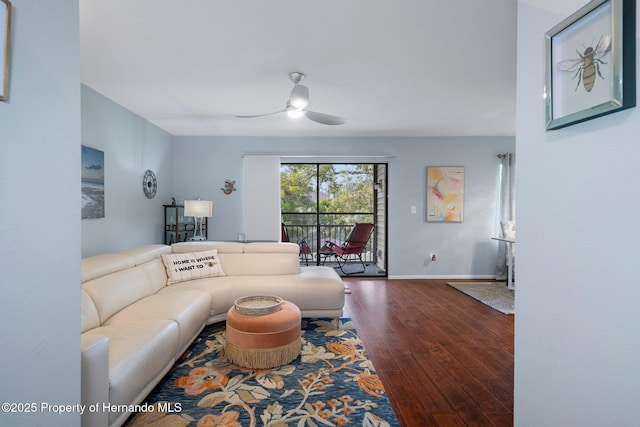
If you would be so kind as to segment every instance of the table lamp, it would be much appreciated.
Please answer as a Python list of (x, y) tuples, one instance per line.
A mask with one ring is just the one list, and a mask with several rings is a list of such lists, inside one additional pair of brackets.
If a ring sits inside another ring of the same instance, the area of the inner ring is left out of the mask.
[(204, 217), (212, 217), (212, 201), (206, 201), (197, 199), (199, 200), (185, 200), (184, 207), (184, 216), (193, 216), (195, 227), (194, 236), (188, 240), (195, 240), (199, 241), (206, 240), (206, 237), (204, 237), (202, 228)]

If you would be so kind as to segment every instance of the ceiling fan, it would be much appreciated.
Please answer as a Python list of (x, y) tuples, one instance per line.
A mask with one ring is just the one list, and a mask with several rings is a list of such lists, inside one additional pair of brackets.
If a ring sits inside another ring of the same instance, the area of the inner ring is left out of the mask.
[(346, 122), (344, 118), (337, 116), (311, 111), (306, 109), (309, 102), (309, 88), (299, 83), (306, 77), (303, 73), (297, 72), (290, 72), (289, 77), (294, 85), (289, 98), (284, 109), (270, 113), (255, 115), (237, 115), (234, 117), (243, 118), (253, 118), (284, 113), (288, 113), (289, 117), (298, 117), (303, 116), (315, 122), (327, 125), (340, 125)]

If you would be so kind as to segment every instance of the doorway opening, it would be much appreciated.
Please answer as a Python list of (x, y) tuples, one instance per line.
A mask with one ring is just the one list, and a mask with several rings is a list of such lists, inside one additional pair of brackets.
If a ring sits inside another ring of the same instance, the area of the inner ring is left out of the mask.
[(345, 241), (356, 223), (373, 223), (374, 228), (364, 250), (359, 254), (365, 267), (363, 273), (360, 259), (352, 256), (341, 269), (336, 269), (339, 274), (348, 276), (387, 277), (387, 163), (282, 163), (281, 168), (281, 215), (291, 242), (297, 242), (304, 248), (302, 241), (308, 249), (303, 249), (300, 254), (302, 265), (320, 265), (337, 266), (334, 257), (325, 257), (321, 252), (327, 241), (338, 245)]

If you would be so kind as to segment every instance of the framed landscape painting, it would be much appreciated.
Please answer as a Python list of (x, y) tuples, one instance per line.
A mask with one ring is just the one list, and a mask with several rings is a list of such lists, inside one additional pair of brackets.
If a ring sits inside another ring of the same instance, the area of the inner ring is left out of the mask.
[(433, 166), (427, 168), (427, 216), (426, 220), (429, 222), (462, 222), (464, 217), (464, 167), (439, 167)]
[(104, 192), (104, 152), (90, 147), (81, 146), (81, 201), (82, 219), (97, 218), (105, 218)]

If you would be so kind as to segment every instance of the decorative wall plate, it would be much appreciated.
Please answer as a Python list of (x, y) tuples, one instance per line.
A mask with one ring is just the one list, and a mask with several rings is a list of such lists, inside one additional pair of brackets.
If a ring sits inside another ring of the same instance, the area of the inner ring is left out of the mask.
[(226, 195), (230, 195), (232, 193), (237, 190), (235, 186), (236, 181), (228, 179), (224, 181), (225, 185), (222, 189), (221, 187), (222, 192)]
[(154, 172), (150, 170), (146, 170), (143, 177), (143, 191), (146, 197), (150, 199), (154, 198), (156, 194), (157, 190), (157, 181)]

